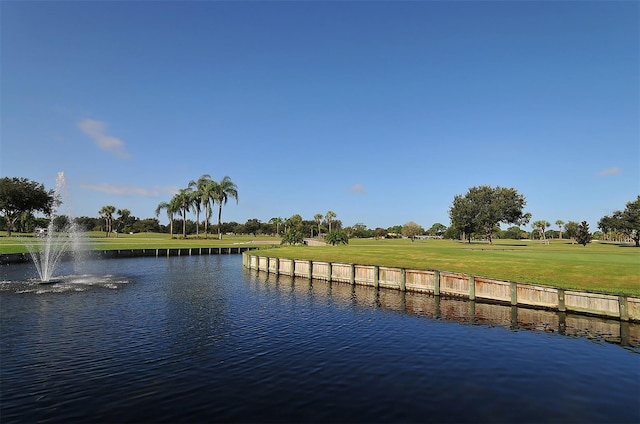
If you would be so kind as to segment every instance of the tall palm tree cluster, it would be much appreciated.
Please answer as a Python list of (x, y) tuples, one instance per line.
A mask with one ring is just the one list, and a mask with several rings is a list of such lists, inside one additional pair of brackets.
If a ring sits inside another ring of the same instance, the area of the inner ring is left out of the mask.
[(238, 194), (237, 187), (227, 175), (220, 181), (213, 180), (210, 175), (204, 174), (199, 179), (190, 181), (187, 188), (181, 189), (173, 197), (169, 202), (161, 202), (155, 210), (156, 217), (158, 217), (161, 211), (165, 210), (170, 222), (170, 232), (173, 237), (173, 224), (175, 215), (181, 215), (183, 223), (183, 237), (186, 238), (186, 216), (189, 211), (196, 215), (196, 232), (198, 238), (199, 236), (200, 218), (200, 213), (204, 212), (204, 236), (208, 239), (209, 223), (216, 203), (218, 206), (218, 238), (222, 240), (221, 225), (222, 208), (230, 198), (235, 199), (238, 203)]

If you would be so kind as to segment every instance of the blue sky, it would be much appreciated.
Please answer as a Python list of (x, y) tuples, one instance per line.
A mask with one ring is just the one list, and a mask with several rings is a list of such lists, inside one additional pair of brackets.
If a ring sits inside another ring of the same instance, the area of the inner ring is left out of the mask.
[(479, 185), (515, 187), (525, 198), (533, 219), (588, 221), (594, 231), (600, 217), (624, 206), (640, 193), (640, 3), (635, 1), (593, 2), (387, 2), (383, 1), (165, 2), (1, 2), (0, 176), (27, 177), (53, 189), (57, 172), (65, 172), (75, 216), (96, 216), (104, 204), (128, 209), (139, 218), (153, 217), (156, 206), (205, 173), (218, 180), (227, 174), (238, 186), (240, 203), (229, 202), (223, 210), (223, 221), (267, 220), (299, 213), (305, 220), (332, 209), (346, 226), (361, 222), (372, 228), (415, 222), (427, 228), (437, 221), (449, 226), (448, 210), (455, 195)]

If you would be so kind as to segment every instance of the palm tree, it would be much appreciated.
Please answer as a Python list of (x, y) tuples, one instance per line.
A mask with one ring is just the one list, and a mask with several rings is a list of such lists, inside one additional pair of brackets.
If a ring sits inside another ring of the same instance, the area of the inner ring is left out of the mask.
[(105, 221), (105, 227), (106, 237), (109, 237), (112, 230), (112, 226), (113, 214), (115, 213), (116, 209), (115, 207), (110, 205), (105, 205), (107, 206), (104, 206), (100, 209), (99, 214), (104, 217)]
[(337, 217), (336, 213), (330, 210), (330, 211), (327, 212), (325, 218), (327, 220), (328, 224), (328, 231), (331, 232), (331, 225), (333, 218)]
[(211, 218), (213, 211), (213, 205), (215, 201), (215, 192), (217, 184), (214, 180), (209, 180), (200, 190), (200, 194), (201, 200), (205, 207), (205, 238), (208, 238), (208, 234), (209, 222)]
[(186, 238), (186, 215), (193, 207), (195, 198), (194, 193), (189, 187), (185, 189), (180, 189), (178, 193), (173, 197), (171, 203), (173, 204), (173, 208), (177, 206), (182, 213), (183, 223), (183, 237)]
[(273, 217), (275, 218), (271, 218), (269, 221), (270, 224), (275, 224), (276, 226), (276, 235), (278, 235), (280, 234), (279, 230), (279, 226), (283, 221), (284, 220), (280, 217)]
[(551, 226), (551, 225), (548, 221), (544, 220), (538, 220), (540, 221), (535, 221), (532, 225), (533, 228), (539, 232), (542, 241), (546, 244), (549, 244), (546, 240), (545, 233), (546, 228)]
[(561, 220), (557, 220), (555, 223), (559, 228), (559, 239), (562, 239), (562, 232), (563, 226), (565, 223), (565, 222)]
[(227, 175), (219, 182), (212, 188), (214, 194), (213, 199), (217, 202), (219, 206), (218, 217), (218, 236), (219, 240), (222, 240), (221, 225), (221, 219), (222, 209), (223, 205), (227, 203), (229, 197), (234, 198), (238, 203), (238, 197), (237, 186), (231, 180)]
[(320, 227), (323, 216), (323, 215), (319, 213), (314, 215), (314, 219), (317, 224), (318, 230), (318, 236), (320, 236), (321, 231), (321, 227)]
[[(205, 215), (210, 218), (210, 196), (208, 196), (206, 188), (212, 181), (211, 176), (207, 174), (203, 174), (197, 181), (191, 180), (188, 186), (191, 189), (193, 189), (196, 197), (196, 202), (194, 205), (196, 213), (196, 234), (199, 239), (199, 217), (201, 209), (201, 206), (205, 206)], [(205, 239), (206, 237), (206, 223), (205, 225)]]
[(168, 217), (170, 221), (170, 237), (173, 238), (173, 226), (174, 218), (175, 214), (179, 212), (179, 209), (173, 208), (172, 203), (162, 202), (161, 202), (158, 206), (155, 211), (155, 216), (158, 217), (160, 213), (161, 210), (165, 209)]

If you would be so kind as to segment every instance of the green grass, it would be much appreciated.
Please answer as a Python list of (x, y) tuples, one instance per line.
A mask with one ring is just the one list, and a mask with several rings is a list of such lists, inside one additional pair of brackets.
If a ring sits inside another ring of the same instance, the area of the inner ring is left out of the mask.
[(640, 249), (609, 244), (593, 243), (585, 247), (565, 241), (556, 241), (546, 245), (525, 241), (497, 241), (493, 245), (476, 243), (468, 244), (444, 240), (428, 240), (412, 242), (408, 240), (351, 240), (348, 246), (304, 247), (282, 247), (275, 249), (261, 250), (259, 254), (267, 256), (406, 268), (428, 269), (457, 272), (511, 281), (534, 283), (566, 288), (618, 294), (640, 295)]
[[(103, 233), (87, 233), (87, 248), (93, 250), (207, 247), (227, 247), (243, 244), (263, 247), (260, 254), (267, 256), (419, 269), (430, 269), (463, 273), (512, 281), (534, 283), (566, 288), (608, 293), (640, 296), (640, 248), (593, 242), (585, 247), (565, 240), (553, 240), (548, 246), (528, 241), (498, 240), (492, 245), (485, 243), (475, 243), (469, 244), (445, 240), (423, 240), (412, 242), (405, 239), (392, 240), (352, 239), (349, 245), (316, 247), (298, 246), (279, 246), (279, 239), (265, 236), (225, 236), (221, 241), (210, 235), (208, 239), (172, 239), (166, 234), (122, 234), (117, 237), (105, 238)], [(27, 249), (18, 237), (0, 237), (0, 253), (25, 253)]]
[[(239, 244), (255, 244), (259, 246), (265, 243), (279, 245), (280, 240), (273, 237), (260, 236), (256, 237), (250, 236), (223, 236), (223, 240), (218, 240), (216, 235), (209, 235), (207, 240), (202, 234), (198, 240), (193, 235), (186, 239), (178, 238), (172, 238), (167, 234), (152, 233), (120, 234), (106, 238), (103, 232), (84, 232), (86, 249), (90, 250), (147, 249), (217, 247), (233, 247)], [(0, 237), (0, 254), (7, 253), (26, 253), (27, 249), (20, 235), (14, 233), (15, 237)]]

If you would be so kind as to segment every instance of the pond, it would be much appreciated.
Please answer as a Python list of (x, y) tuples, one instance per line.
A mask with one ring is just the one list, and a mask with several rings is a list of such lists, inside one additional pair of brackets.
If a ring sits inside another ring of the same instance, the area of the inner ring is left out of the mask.
[(129, 422), (402, 422), (640, 422), (640, 338), (637, 324), (625, 324), (619, 334), (608, 334), (608, 326), (620, 326), (619, 322), (450, 299), (338, 283), (281, 277), (243, 269), (240, 255), (88, 260), (77, 270), (72, 263), (61, 263), (61, 281), (54, 284), (37, 284), (33, 264), (16, 264), (0, 268), (0, 421), (6, 423)]

